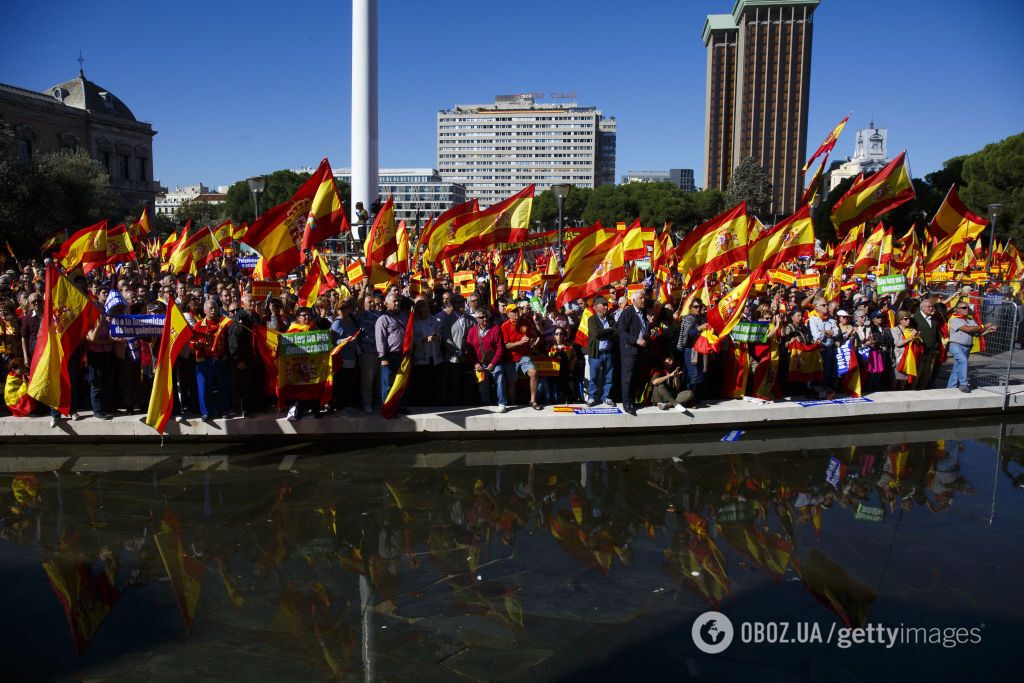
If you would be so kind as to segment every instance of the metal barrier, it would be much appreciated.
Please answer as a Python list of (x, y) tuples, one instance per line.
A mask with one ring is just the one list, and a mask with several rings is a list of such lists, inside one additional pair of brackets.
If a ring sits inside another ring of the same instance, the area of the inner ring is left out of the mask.
[[(994, 293), (968, 297), (973, 309), (980, 307), (982, 324), (995, 324), (995, 330), (976, 341), (969, 360), (968, 377), (971, 387), (1002, 394), (1007, 398), (1010, 394), (1024, 392), (1024, 353), (1015, 353), (1018, 344), (1024, 342), (1022, 331), (1024, 306), (1015, 299), (1007, 286), (1005, 293)], [(941, 368), (937, 369), (938, 376), (934, 386), (944, 386), (952, 367), (951, 359)], [(956, 292), (952, 290), (929, 292), (945, 299)]]

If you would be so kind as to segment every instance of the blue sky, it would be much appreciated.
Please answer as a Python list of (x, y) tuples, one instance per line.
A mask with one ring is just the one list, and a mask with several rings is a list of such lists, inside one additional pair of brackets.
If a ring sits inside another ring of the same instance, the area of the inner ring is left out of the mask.
[[(0, 43), (0, 81), (39, 91), (76, 75), (78, 49), (84, 51), (86, 76), (122, 98), (140, 119), (152, 122), (157, 131), (154, 153), (156, 177), (169, 186), (199, 181), (215, 186), (274, 169), (316, 165), (325, 154), (336, 168), (349, 166), (351, 9), (347, 0), (272, 2), (85, 2), (15, 0), (5, 8), (5, 38)], [(380, 165), (435, 167), (435, 112), (458, 103), (490, 102), (495, 94), (523, 92), (576, 92), (579, 104), (596, 106), (618, 120), (617, 176), (631, 169), (694, 168), (701, 185), (706, 55), (700, 37), (705, 14), (731, 12), (732, 0), (643, 0), (627, 3), (604, 0), (520, 0), (512, 4), (477, 0), (380, 0)], [(988, 0), (972, 3), (932, 0), (873, 1), (823, 0), (815, 15), (808, 146), (813, 150), (835, 123), (851, 110), (854, 115), (835, 152), (838, 158), (852, 153), (854, 130), (873, 120), (889, 130), (890, 155), (907, 147), (913, 173), (920, 176), (939, 168), (943, 160), (1024, 130), (1024, 42), (1019, 35), (1024, 1)]]

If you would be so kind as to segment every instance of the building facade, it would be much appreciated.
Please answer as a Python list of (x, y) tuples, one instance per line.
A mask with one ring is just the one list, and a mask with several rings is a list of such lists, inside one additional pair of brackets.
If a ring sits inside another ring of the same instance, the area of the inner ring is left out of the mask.
[(77, 78), (57, 84), (42, 93), (6, 84), (0, 84), (0, 117), (13, 128), (21, 160), (27, 161), (36, 155), (66, 149), (82, 148), (105, 167), (109, 175), (111, 188), (122, 198), (123, 209), (133, 211), (143, 203), (153, 210), (158, 185), (153, 178), (152, 138), (156, 133), (148, 122), (138, 121), (124, 102), (101, 86), (88, 80), (81, 69)]
[(807, 117), (813, 13), (821, 0), (736, 0), (731, 15), (708, 15), (702, 34), (708, 53), (708, 80), (706, 92), (705, 172), (707, 186), (726, 190), (733, 170), (745, 157), (752, 157), (764, 168), (773, 187), (772, 213), (783, 214), (795, 211), (801, 196), (804, 178), (801, 171), (806, 155)]
[(572, 103), (537, 104), (533, 95), (497, 96), (493, 104), (457, 105), (451, 109), (439, 111), (437, 117), (438, 169), (442, 178), (465, 186), (468, 199), (478, 199), (482, 207), (496, 203), (534, 183), (538, 194), (561, 182), (587, 188), (614, 183), (617, 124), (613, 117), (607, 118), (596, 107), (582, 107)]
[[(430, 168), (387, 168), (379, 170), (379, 188), (378, 195), (383, 203), (389, 196), (393, 196), (395, 203), (395, 221), (405, 220), (408, 226), (416, 225), (417, 217), (422, 225), (431, 215), (435, 216), (456, 205), (467, 201), (465, 185), (443, 180), (437, 170)], [(334, 169), (335, 178), (351, 184), (351, 169)]]
[(684, 192), (695, 192), (694, 169), (669, 169), (665, 171), (650, 170), (629, 171), (621, 177), (621, 184), (666, 182), (671, 183)]
[(848, 178), (854, 177), (861, 173), (867, 174), (874, 173), (882, 169), (890, 161), (887, 156), (887, 129), (876, 128), (874, 121), (871, 121), (868, 128), (859, 130), (856, 135), (854, 155), (830, 171), (829, 190), (834, 189), (839, 183)]

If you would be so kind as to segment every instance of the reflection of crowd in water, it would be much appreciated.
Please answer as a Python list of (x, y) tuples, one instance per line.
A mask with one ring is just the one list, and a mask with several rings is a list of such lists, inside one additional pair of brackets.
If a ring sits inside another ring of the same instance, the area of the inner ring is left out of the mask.
[[(817, 563), (825, 578), (808, 578), (816, 563), (811, 536), (829, 532), (825, 510), (838, 507), (859, 520), (878, 522), (895, 513), (921, 506), (937, 514), (973, 490), (962, 469), (963, 445), (949, 442), (855, 448), (786, 456), (764, 454), (651, 460), (406, 470), (383, 483), (315, 470), (315, 476), (232, 472), (178, 472), (160, 480), (158, 473), (23, 474), (3, 477), (1, 534), (4, 541), (38, 545), (52, 562), (59, 557), (119, 594), (166, 577), (182, 557), (199, 569), (199, 620), (205, 609), (262, 604), (268, 629), (307, 634), (336, 664), (358, 626), (359, 604), (343, 574), (363, 575), (378, 601), (393, 601), (392, 613), (400, 617), (409, 601), (439, 599), (437, 610), (486, 614), (521, 628), (524, 617), (520, 593), (530, 587), (482, 579), (481, 568), (515, 555), (527, 564), (538, 546), (521, 547), (524, 533), (548, 532), (565, 553), (602, 575), (633, 563), (639, 542), (665, 553), (664, 570), (709, 603), (716, 604), (731, 592), (724, 546), (776, 579), (791, 569), (809, 584), (842, 574), (837, 565)], [(154, 533), (175, 535), (181, 557), (168, 559), (156, 551)], [(858, 621), (851, 605), (830, 605), (845, 620)], [(324, 633), (335, 633), (334, 645), (323, 645)], [(96, 581), (83, 583), (83, 590), (98, 589)], [(271, 602), (258, 596), (274, 592)]]

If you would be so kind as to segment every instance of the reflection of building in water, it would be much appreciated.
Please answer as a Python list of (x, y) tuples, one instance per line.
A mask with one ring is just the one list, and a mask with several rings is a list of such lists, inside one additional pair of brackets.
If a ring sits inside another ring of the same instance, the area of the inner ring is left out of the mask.
[(861, 173), (868, 174), (876, 172), (885, 166), (890, 161), (887, 157), (887, 129), (876, 128), (874, 121), (870, 121), (868, 128), (857, 130), (854, 155), (837, 166), (833, 165), (830, 175), (829, 190), (833, 189), (843, 180), (856, 176)]

